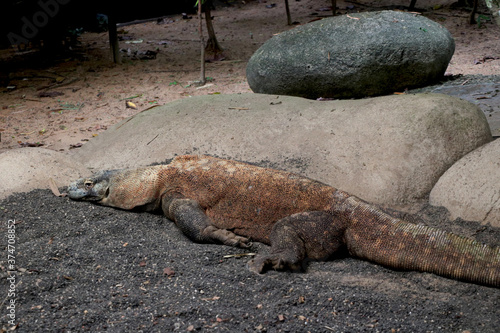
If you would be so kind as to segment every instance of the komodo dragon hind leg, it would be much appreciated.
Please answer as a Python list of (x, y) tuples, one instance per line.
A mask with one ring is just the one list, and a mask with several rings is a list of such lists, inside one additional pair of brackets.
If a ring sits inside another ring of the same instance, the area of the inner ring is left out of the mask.
[(197, 201), (191, 199), (181, 198), (164, 198), (162, 201), (162, 209), (167, 218), (172, 219), (183, 233), (194, 242), (203, 243), (220, 243), (231, 246), (238, 247), (247, 248), (251, 246), (249, 239), (244, 237), (239, 236), (228, 230), (218, 228), (212, 225), (211, 221)]
[(270, 253), (266, 255), (259, 255), (248, 263), (248, 268), (255, 273), (262, 273), (268, 268), (279, 270), (289, 269), (295, 271), (304, 269), (306, 258), (317, 260), (325, 260), (332, 256), (336, 251), (344, 245), (343, 237), (345, 226), (343, 220), (327, 212), (321, 211), (308, 212), (298, 213), (279, 220), (273, 227), (270, 237), (271, 247)]

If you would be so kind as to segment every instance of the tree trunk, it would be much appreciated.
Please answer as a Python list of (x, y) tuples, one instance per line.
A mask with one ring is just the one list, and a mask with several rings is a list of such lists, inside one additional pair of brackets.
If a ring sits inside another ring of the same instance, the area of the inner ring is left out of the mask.
[(285, 0), (285, 6), (286, 10), (287, 20), (288, 25), (292, 25), (291, 15), (290, 13), (289, 4), (288, 0)]
[(478, 4), (478, 0), (474, 0), (473, 3), (473, 8), (469, 16), (469, 24), (473, 24), (477, 23), (475, 19), (475, 15), (477, 11)]
[(336, 6), (337, 0), (331, 0), (332, 6), (332, 12), (333, 16), (336, 16)]
[(205, 61), (218, 61), (226, 59), (222, 48), (219, 44), (216, 37), (215, 32), (213, 25), (211, 16), (211, 12), (212, 0), (208, 0), (203, 4), (204, 9), (207, 28), (208, 36), (209, 36), (207, 42), (205, 49)]
[(119, 46), (117, 34), (117, 27), (115, 19), (114, 14), (110, 13), (108, 15), (108, 29), (110, 48), (114, 63), (118, 63), (117, 64), (121, 63), (121, 59), (119, 50)]
[(202, 19), (202, 7), (201, 0), (199, 0), (198, 3), (198, 9), (199, 29), (199, 33), (201, 49), (201, 64), (200, 83), (199, 81), (200, 86), (202, 86), (206, 84), (205, 65), (205, 49), (203, 33), (202, 26), (203, 26)]

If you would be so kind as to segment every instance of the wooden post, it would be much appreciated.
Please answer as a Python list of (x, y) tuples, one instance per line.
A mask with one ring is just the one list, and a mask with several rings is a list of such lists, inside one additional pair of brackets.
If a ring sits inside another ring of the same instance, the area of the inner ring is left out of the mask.
[(414, 10), (416, 4), (416, 0), (411, 0), (409, 7), (409, 10)]
[(288, 25), (292, 25), (291, 15), (290, 13), (289, 4), (288, 0), (285, 0), (285, 2), (286, 12)]
[(201, 66), (200, 83), (199, 81), (200, 86), (202, 86), (206, 84), (205, 68), (205, 45), (203, 35), (202, 24), (203, 26), (202, 17), (202, 0), (198, 0), (198, 9), (199, 29), (199, 33), (201, 48)]
[(469, 24), (473, 24), (477, 23), (475, 19), (475, 15), (477, 11), (478, 4), (478, 0), (474, 0), (473, 3), (473, 7), (471, 12), (469, 16)]
[(110, 13), (108, 13), (108, 26), (109, 40), (111, 52), (113, 58), (113, 62), (118, 64), (121, 63), (121, 59), (120, 55), (118, 39), (117, 34), (117, 27), (114, 15)]

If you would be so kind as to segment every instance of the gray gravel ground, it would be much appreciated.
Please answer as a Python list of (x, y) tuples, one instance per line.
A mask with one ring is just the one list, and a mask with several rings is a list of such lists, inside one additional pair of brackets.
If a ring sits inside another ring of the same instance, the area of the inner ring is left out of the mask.
[[(15, 327), (17, 332), (68, 332), (72, 331), (149, 332), (193, 331), (208, 332), (476, 332), (498, 332), (500, 327), (500, 290), (443, 278), (427, 273), (394, 271), (372, 263), (346, 257), (327, 262), (310, 262), (306, 273), (270, 272), (258, 276), (245, 269), (249, 256), (225, 258), (226, 255), (241, 254), (249, 251), (218, 245), (192, 243), (164, 216), (124, 211), (56, 197), (47, 190), (37, 190), (26, 194), (17, 194), (0, 202), (2, 242), (1, 267), (1, 328), (10, 329), (7, 305), (15, 300)], [(445, 209), (424, 207), (416, 217), (406, 216), (409, 220), (418, 221), (470, 236), (485, 242), (500, 245), (500, 230), (461, 221), (447, 222)], [(15, 296), (9, 297), (7, 230), (8, 220), (15, 220), (15, 271), (10, 274), (15, 280)], [(267, 251), (267, 246), (256, 243), (251, 251)]]

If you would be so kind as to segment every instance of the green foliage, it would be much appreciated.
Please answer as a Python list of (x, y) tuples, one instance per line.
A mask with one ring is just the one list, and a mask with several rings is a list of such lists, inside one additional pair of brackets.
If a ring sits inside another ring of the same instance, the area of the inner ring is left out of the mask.
[(477, 20), (477, 24), (478, 28), (480, 28), (485, 27), (482, 24), (482, 22), (491, 22), (491, 18), (490, 16), (479, 14)]
[[(198, 6), (199, 0), (195, 3), (194, 7)], [(206, 1), (208, 0), (202, 0), (202, 6)]]
[(500, 7), (500, 0), (485, 0), (487, 6), (491, 9), (492, 9), (493, 5), (493, 3), (496, 7)]

